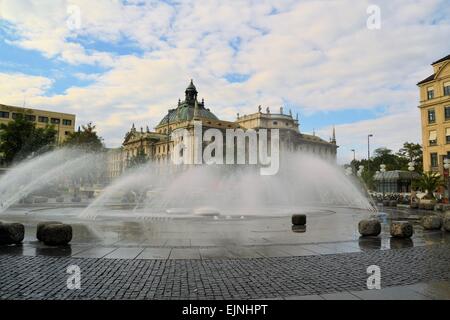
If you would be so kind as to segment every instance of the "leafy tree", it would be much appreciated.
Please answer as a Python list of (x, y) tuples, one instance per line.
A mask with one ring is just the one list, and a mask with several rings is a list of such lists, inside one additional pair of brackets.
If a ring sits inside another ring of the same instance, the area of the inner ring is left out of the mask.
[(71, 133), (67, 138), (63, 144), (63, 146), (70, 147), (74, 147), (82, 149), (87, 151), (91, 151), (95, 152), (104, 150), (104, 146), (102, 140), (102, 138), (98, 136), (95, 130), (96, 126), (91, 123), (86, 124), (88, 125), (84, 125), (75, 132)]
[(423, 163), (423, 155), (422, 146), (419, 144), (407, 142), (405, 142), (403, 146), (399, 151), (397, 154), (400, 157), (407, 159), (406, 167), (401, 168), (406, 171), (408, 166), (407, 163), (411, 162), (411, 161), (415, 163), (415, 171), (418, 172), (422, 171)]
[(37, 128), (34, 122), (33, 122), (20, 114), (15, 119), (5, 124), (0, 124), (0, 151), (2, 162), (8, 165), (12, 164), (13, 162), (20, 161), (30, 156), (40, 154), (52, 149), (55, 144), (57, 132), (53, 126), (47, 126), (43, 128)]
[(397, 170), (408, 170), (408, 163), (412, 160), (415, 164), (415, 172), (421, 172), (422, 168), (422, 149), (420, 145), (406, 142), (403, 146), (397, 153), (393, 153), (393, 151), (387, 148), (379, 148), (373, 151), (373, 155), (368, 162), (368, 159), (354, 160), (350, 163), (355, 174), (361, 164), (364, 168), (361, 178), (369, 189), (373, 189), (374, 184), (373, 177), (378, 170), (380, 170), (380, 165), (382, 164), (386, 165), (386, 171)]
[(435, 199), (433, 192), (440, 186), (444, 185), (444, 182), (440, 174), (436, 172), (424, 172), (421, 176), (419, 180), (418, 179), (417, 184), (422, 191), (427, 192), (425, 196), (426, 199)]

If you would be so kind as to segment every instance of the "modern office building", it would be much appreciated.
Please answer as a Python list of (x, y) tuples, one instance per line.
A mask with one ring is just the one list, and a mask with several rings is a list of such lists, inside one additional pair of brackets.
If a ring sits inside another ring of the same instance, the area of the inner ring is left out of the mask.
[(28, 108), (19, 107), (0, 104), (0, 123), (8, 123), (20, 115), (24, 115), (29, 120), (35, 123), (37, 127), (44, 127), (52, 124), (57, 131), (57, 142), (58, 144), (63, 142), (69, 134), (74, 132), (76, 115), (71, 114)]

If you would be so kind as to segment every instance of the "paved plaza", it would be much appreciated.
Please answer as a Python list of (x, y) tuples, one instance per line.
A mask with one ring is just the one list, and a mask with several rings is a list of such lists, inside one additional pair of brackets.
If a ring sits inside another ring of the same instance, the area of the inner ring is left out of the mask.
[[(348, 293), (364, 298), (366, 288), (367, 266), (375, 264), (382, 269), (382, 287), (404, 286), (440, 280), (450, 280), (450, 246), (436, 245), (432, 247), (420, 247), (392, 250), (369, 250), (364, 252), (292, 257), (233, 259), (173, 259), (114, 259), (3, 255), (0, 264), (1, 275), (0, 284), (0, 298), (5, 299), (250, 299), (273, 298), (300, 298), (304, 296)], [(67, 268), (71, 265), (78, 265), (82, 272), (82, 288), (78, 290), (68, 290), (66, 286)], [(433, 299), (432, 294), (410, 293), (408, 299), (414, 294), (416, 298)]]
[[(104, 216), (91, 220), (79, 220), (71, 212), (72, 208), (60, 208), (56, 210), (49, 208), (15, 208), (3, 215), (2, 220), (23, 222), (27, 230), (23, 245), (0, 246), (0, 299), (392, 299), (450, 299), (450, 234), (443, 231), (424, 231), (416, 221), (424, 212), (404, 209), (386, 210), (382, 213), (370, 213), (350, 208), (335, 208), (305, 209), (308, 219), (306, 228), (292, 228), (289, 215), (197, 217), (193, 218), (174, 218), (135, 216), (119, 219)], [(37, 221), (63, 219), (74, 226), (74, 238), (70, 246), (60, 247), (46, 246), (34, 239)], [(415, 235), (410, 239), (394, 239), (389, 236), (387, 221), (392, 218), (410, 219), (415, 225)], [(384, 223), (381, 236), (360, 238), (357, 232), (357, 221), (369, 215), (375, 215)], [(381, 268), (381, 290), (367, 290), (367, 268), (372, 264)], [(66, 285), (68, 276), (67, 268), (72, 265), (80, 266), (81, 273), (81, 290), (69, 290)]]

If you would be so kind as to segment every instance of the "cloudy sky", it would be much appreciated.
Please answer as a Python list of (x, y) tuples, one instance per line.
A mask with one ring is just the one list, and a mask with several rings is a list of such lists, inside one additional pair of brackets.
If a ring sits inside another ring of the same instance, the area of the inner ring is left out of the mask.
[[(420, 124), (416, 83), (433, 72), (430, 63), (450, 53), (450, 0), (343, 1), (217, 1), (69, 0), (0, 0), (0, 103), (62, 111), (77, 114), (77, 126), (91, 121), (96, 124), (108, 147), (119, 146), (130, 125), (154, 127), (170, 106), (174, 107), (191, 78), (210, 109), (221, 119), (234, 120), (237, 113), (244, 114), (257, 111), (258, 104), (276, 111), (280, 106), (299, 114), (301, 132), (314, 132), (326, 140), (330, 137), (332, 126), (336, 125), (339, 163), (351, 160), (351, 148), (357, 149), (357, 158), (367, 155), (367, 133), (373, 133), (373, 147), (384, 146), (397, 150), (404, 141), (420, 142)], [(367, 10), (371, 4), (380, 7), (381, 24), (379, 29), (367, 28), (367, 21), (373, 21)]]

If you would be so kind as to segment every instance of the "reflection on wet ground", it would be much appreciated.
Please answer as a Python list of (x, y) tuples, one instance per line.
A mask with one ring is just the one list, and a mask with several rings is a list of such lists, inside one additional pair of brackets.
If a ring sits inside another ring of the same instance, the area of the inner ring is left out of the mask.
[[(65, 208), (31, 211), (24, 208), (17, 208), (2, 215), (2, 221), (11, 221), (24, 223), (26, 230), (26, 237), (22, 245), (0, 246), (0, 254), (65, 256), (130, 259), (195, 259), (228, 258), (272, 257), (330, 254), (375, 250), (398, 249), (437, 244), (450, 245), (450, 233), (443, 231), (426, 231), (417, 223), (421, 215), (430, 213), (417, 210), (388, 210), (384, 213), (375, 213), (347, 208), (323, 208), (319, 210), (301, 211), (307, 215), (307, 226), (292, 226), (290, 215), (278, 216), (229, 216), (188, 218), (158, 217), (147, 216), (139, 217), (129, 217), (125, 215), (113, 219), (104, 217), (94, 220), (80, 220), (76, 216), (81, 208)], [(59, 220), (72, 225), (74, 237), (70, 245), (65, 247), (50, 247), (36, 241), (35, 235), (37, 222), (46, 220)], [(389, 237), (389, 223), (391, 219), (408, 219), (413, 222), (415, 231), (412, 239), (395, 239)], [(382, 223), (382, 234), (377, 237), (360, 237), (357, 228), (359, 220), (375, 215)]]

